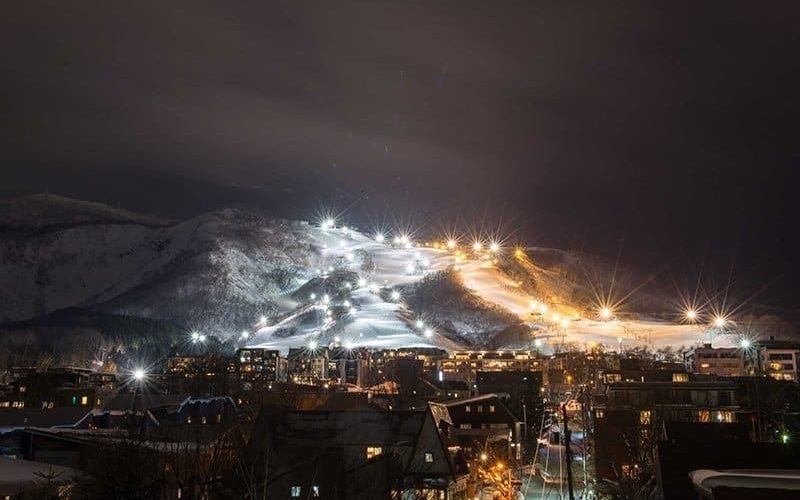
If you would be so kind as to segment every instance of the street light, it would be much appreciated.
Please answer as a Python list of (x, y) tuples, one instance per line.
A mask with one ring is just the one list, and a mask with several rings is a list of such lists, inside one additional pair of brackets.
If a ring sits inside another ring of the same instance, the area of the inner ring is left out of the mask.
[(146, 376), (146, 372), (141, 368), (136, 368), (132, 373), (133, 379), (138, 382), (140, 382), (144, 380)]
[(688, 321), (693, 322), (697, 319), (697, 312), (693, 309), (689, 309), (685, 312), (685, 316)]
[(612, 312), (610, 308), (606, 307), (602, 307), (600, 311), (600, 316), (603, 320), (607, 320), (611, 318), (612, 314)]
[(727, 322), (725, 318), (721, 316), (716, 316), (713, 321), (713, 325), (718, 328), (723, 328), (726, 324)]

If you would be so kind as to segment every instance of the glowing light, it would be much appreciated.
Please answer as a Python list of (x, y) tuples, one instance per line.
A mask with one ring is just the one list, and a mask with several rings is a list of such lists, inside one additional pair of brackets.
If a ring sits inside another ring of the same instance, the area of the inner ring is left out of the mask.
[(557, 323), (559, 323), (561, 319), (561, 318), (560, 314), (556, 313), (555, 312), (552, 316), (552, 320)]
[(721, 316), (716, 316), (713, 321), (713, 325), (718, 328), (721, 328), (725, 326), (727, 322), (725, 318)]
[(600, 310), (600, 315), (601, 319), (606, 320), (610, 319), (612, 315), (612, 312), (610, 308), (606, 307), (602, 307)]
[(695, 321), (697, 318), (697, 312), (693, 309), (689, 309), (685, 312), (685, 316), (687, 320), (691, 321)]
[(515, 257), (519, 258), (523, 258), (525, 255), (525, 253), (523, 249), (521, 248), (516, 248), (514, 252)]
[(318, 346), (318, 344), (316, 340), (310, 340), (308, 343), (308, 349), (314, 351), (312, 350), (316, 350)]
[(195, 332), (192, 332), (191, 334), (191, 338), (192, 342), (196, 342), (198, 341), (200, 336), (199, 333)]
[(562, 328), (568, 328), (570, 325), (570, 320), (566, 318), (565, 318), (561, 320), (561, 324)]
[(498, 243), (494, 242), (491, 242), (490, 247), (489, 247), (491, 252), (495, 253), (499, 251), (500, 247)]
[(532, 311), (537, 309), (539, 304), (538, 303), (537, 301), (533, 300), (529, 302), (529, 307)]
[(133, 378), (137, 381), (141, 381), (145, 379), (146, 375), (146, 372), (141, 368), (136, 368), (132, 373)]
[(457, 245), (457, 241), (453, 239), (449, 239), (446, 244), (446, 245), (448, 249), (452, 249), (456, 248)]
[(543, 342), (542, 340), (537, 338), (537, 339), (534, 340), (534, 344), (537, 348), (542, 346)]
[(337, 336), (334, 337), (334, 342), (339, 343), (341, 341), (341, 337), (337, 335)]
[(424, 335), (429, 338), (432, 337), (433, 333), (433, 330), (430, 328), (426, 328), (424, 331)]
[(475, 242), (474, 242), (472, 247), (474, 251), (478, 252), (479, 251), (482, 249), (482, 243), (478, 241), (477, 241)]
[(396, 301), (400, 299), (400, 293), (398, 292), (399, 291), (393, 290), (390, 295), (391, 299), (395, 301)]
[(311, 300), (315, 300), (317, 296), (316, 295), (315, 293), (311, 293), (309, 297)]
[(542, 313), (546, 313), (548, 310), (549, 309), (547, 305), (543, 303), (540, 303), (539, 306), (539, 311)]
[(342, 303), (343, 307), (349, 308), (350, 306), (350, 302), (347, 300), (346, 300)]
[(354, 307), (350, 307), (349, 312), (351, 314), (355, 314), (357, 311), (358, 310)]
[(481, 453), (480, 455), (480, 459), (483, 463), (484, 462), (488, 459), (488, 457), (486, 453)]
[(406, 267), (406, 272), (409, 274), (413, 274), (415, 270), (415, 267), (413, 263), (409, 263)]
[(328, 294), (325, 294), (323, 297), (323, 302), (326, 304), (330, 302), (330, 298)]
[(742, 339), (740, 342), (740, 347), (743, 349), (748, 349), (750, 348), (752, 344), (750, 340), (748, 339)]
[(781, 436), (781, 440), (784, 444), (788, 443), (789, 439), (790, 439), (789, 434), (785, 433), (782, 433)]
[(415, 323), (416, 328), (420, 329), (424, 328), (424, 323), (421, 319), (417, 319)]
[(200, 334), (198, 338), (199, 342), (203, 343), (205, 342), (207, 338), (206, 335), (202, 334)]
[(363, 278), (359, 278), (357, 282), (358, 287), (364, 287), (367, 285), (367, 281)]
[(335, 220), (332, 218), (327, 218), (322, 222), (321, 227), (325, 230), (333, 228), (335, 225)]
[(375, 235), (375, 241), (379, 243), (383, 243), (385, 241), (385, 237), (383, 234), (379, 233)]
[(259, 322), (261, 323), (265, 323), (267, 322), (267, 318), (265, 316), (261, 316)]
[(246, 331), (242, 331), (241, 336), (242, 339), (247, 339), (249, 336), (249, 332), (245, 330)]
[(349, 340), (344, 343), (344, 348), (348, 350), (353, 350), (355, 346), (355, 344), (350, 340)]

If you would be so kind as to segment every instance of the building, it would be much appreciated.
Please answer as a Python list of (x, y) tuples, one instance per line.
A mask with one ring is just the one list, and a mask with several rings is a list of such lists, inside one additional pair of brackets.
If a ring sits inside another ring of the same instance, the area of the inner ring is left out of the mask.
[(280, 355), (280, 351), (263, 348), (248, 348), (238, 348), (234, 359), (237, 377), (244, 388), (248, 389), (256, 386), (265, 386), (278, 382), (286, 382), (288, 375), (288, 361)]
[(315, 411), (261, 412), (247, 447), (251, 470), (267, 472), (267, 476), (258, 478), (262, 485), (266, 479), (266, 490), (268, 498), (388, 498), (391, 492), (402, 492), (402, 498), (442, 498), (455, 481), (444, 440), (432, 411), (428, 408), (423, 411)]
[(733, 381), (696, 381), (676, 382), (668, 381), (646, 382), (614, 382), (607, 385), (604, 394), (596, 397), (593, 407), (593, 419), (596, 473), (598, 480), (617, 480), (621, 477), (637, 476), (645, 465), (641, 461), (654, 450), (656, 438), (665, 422), (730, 423), (737, 422), (737, 414), (740, 410), (736, 397), (738, 384)]
[(684, 353), (684, 362), (687, 372), (694, 373), (730, 377), (742, 376), (745, 375), (744, 350), (736, 348), (712, 348), (711, 344), (706, 343), (701, 346), (695, 347)]
[(522, 451), (523, 427), (522, 422), (508, 409), (498, 394), (487, 394), (481, 396), (444, 402), (443, 406), (447, 408), (453, 426), (449, 434), (448, 444), (460, 447), (469, 456), (476, 457), (490, 449), (493, 455), (505, 459), (520, 459)]
[(289, 380), (295, 383), (311, 385), (320, 385), (326, 383), (329, 378), (329, 354), (328, 349), (324, 348), (313, 350), (302, 348), (291, 348), (287, 356)]
[(761, 373), (778, 380), (800, 381), (800, 377), (798, 377), (798, 362), (800, 362), (800, 343), (788, 341), (770, 339), (765, 341), (759, 341), (754, 343), (755, 356), (758, 365), (755, 369), (757, 373)]
[(441, 380), (449, 379), (462, 380), (473, 386), (478, 371), (490, 371), (523, 370), (527, 371), (542, 370), (541, 360), (535, 351), (454, 351), (446, 358), (439, 360), (437, 377)]
[(476, 385), (478, 394), (489, 394), (494, 393), (508, 395), (504, 402), (520, 420), (525, 421), (531, 416), (533, 421), (538, 421), (537, 416), (528, 414), (542, 405), (542, 371), (518, 370), (509, 370), (507, 371), (481, 371), (477, 372)]

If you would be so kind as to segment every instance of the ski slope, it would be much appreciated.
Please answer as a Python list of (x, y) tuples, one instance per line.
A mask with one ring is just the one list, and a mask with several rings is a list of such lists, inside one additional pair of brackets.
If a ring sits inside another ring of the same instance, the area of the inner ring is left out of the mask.
[[(578, 317), (574, 308), (556, 304), (550, 305), (546, 314), (530, 307), (532, 302), (540, 303), (541, 299), (528, 294), (512, 279), (497, 269), (490, 259), (458, 258), (453, 252), (412, 243), (400, 244), (379, 242), (374, 238), (348, 228), (326, 228), (307, 226), (309, 240), (315, 253), (313, 260), (318, 276), (324, 277), (343, 262), (360, 276), (358, 282), (346, 284), (349, 294), (347, 300), (335, 301), (309, 297), (307, 301), (285, 299), (281, 301), (287, 311), (310, 308), (305, 314), (289, 316), (274, 326), (257, 325), (248, 342), (250, 346), (277, 348), (283, 350), (310, 345), (360, 347), (379, 349), (406, 347), (437, 347), (449, 350), (465, 347), (436, 333), (436, 325), (417, 326), (413, 312), (404, 307), (402, 297), (392, 297), (392, 288), (417, 282), (427, 273), (443, 270), (452, 265), (461, 275), (466, 286), (483, 299), (507, 309), (517, 315), (533, 329), (530, 342), (508, 348), (531, 348), (535, 346), (549, 353), (565, 342), (582, 347), (602, 345), (612, 349), (645, 346), (652, 348), (688, 346), (711, 339), (703, 326), (671, 323), (649, 319), (600, 321), (596, 318)], [(358, 254), (369, 253), (374, 263), (374, 270), (361, 270)], [(723, 336), (713, 340), (716, 345), (726, 345), (732, 342)], [(325, 311), (337, 309), (345, 313), (328, 315)], [(289, 328), (292, 335), (284, 335)]]

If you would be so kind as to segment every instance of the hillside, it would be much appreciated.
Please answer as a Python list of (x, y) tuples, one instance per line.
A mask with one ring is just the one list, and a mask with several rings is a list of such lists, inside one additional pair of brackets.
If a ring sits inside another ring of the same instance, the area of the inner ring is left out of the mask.
[[(637, 345), (678, 347), (709, 339), (712, 335), (704, 326), (667, 321), (675, 317), (674, 304), (654, 294), (640, 291), (609, 321), (597, 317), (597, 288), (609, 280), (607, 268), (585, 257), (553, 249), (501, 250), (494, 254), (486, 250), (477, 255), (465, 248), (447, 250), (442, 245), (380, 242), (354, 229), (264, 217), (239, 210), (221, 210), (178, 222), (156, 221), (99, 205), (48, 196), (32, 198), (38, 218), (25, 228), (25, 210), (7, 208), (0, 252), (0, 322), (22, 321), (73, 306), (96, 313), (164, 321), (186, 332), (195, 331), (244, 344), (286, 349), (301, 345), (355, 345), (377, 348), (410, 346), (450, 348), (531, 348), (534, 344), (546, 351), (558, 350), (566, 342), (584, 345), (599, 343), (615, 347)], [(630, 290), (643, 281), (619, 271), (614, 278), (619, 289)], [(547, 304), (547, 313), (531, 304)], [(714, 340), (731, 343), (727, 335)]]

